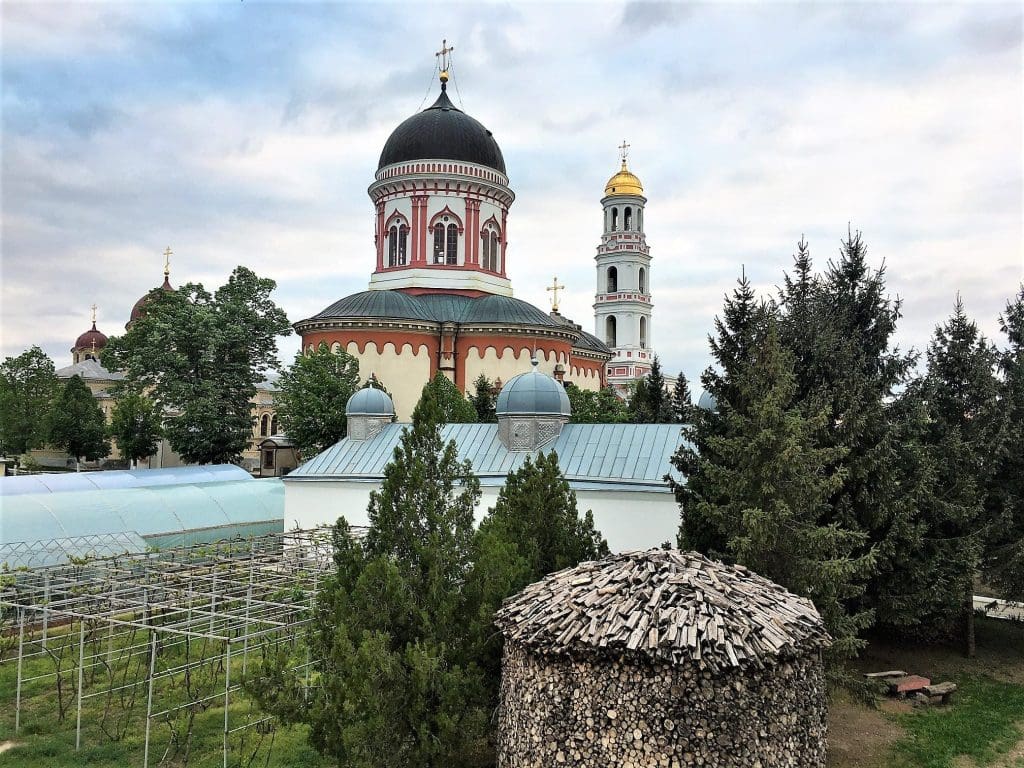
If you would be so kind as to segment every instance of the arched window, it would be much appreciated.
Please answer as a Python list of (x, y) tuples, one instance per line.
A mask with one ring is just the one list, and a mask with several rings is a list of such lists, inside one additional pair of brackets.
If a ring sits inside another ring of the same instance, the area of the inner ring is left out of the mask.
[(454, 223), (449, 223), (447, 229), (446, 264), (451, 265), (457, 264), (458, 246), (458, 226)]
[(608, 268), (607, 273), (607, 293), (613, 293), (617, 292), (617, 268), (613, 266)]
[(637, 211), (637, 231), (643, 231), (643, 209), (639, 208)]
[(433, 258), (434, 264), (444, 264), (445, 227), (443, 223), (437, 223), (434, 228), (433, 243)]
[(609, 316), (606, 320), (606, 344), (610, 347), (616, 347), (616, 316)]
[(639, 330), (640, 348), (647, 348), (647, 321), (646, 317), (640, 317)]
[(495, 272), (500, 272), (500, 238), (497, 225), (493, 220), (487, 222), (481, 232), (482, 250), (482, 258), (481, 265), (483, 269)]
[(638, 288), (640, 293), (646, 293), (646, 273), (645, 268), (641, 267), (638, 272)]
[(631, 207), (627, 206), (624, 210), (624, 224), (623, 229), (627, 231), (631, 230), (632, 220), (632, 212)]
[(398, 265), (407, 265), (408, 240), (409, 228), (404, 223), (399, 227), (398, 240)]
[(388, 238), (389, 266), (393, 267), (398, 264), (398, 227), (394, 225), (390, 227)]
[(275, 413), (271, 420), (270, 435), (277, 435), (279, 430), (278, 429), (278, 418)]
[(269, 414), (264, 414), (261, 419), (260, 424), (260, 436), (268, 436), (270, 427), (270, 418)]
[(618, 211), (617, 207), (612, 209), (611, 230), (613, 232), (618, 230)]

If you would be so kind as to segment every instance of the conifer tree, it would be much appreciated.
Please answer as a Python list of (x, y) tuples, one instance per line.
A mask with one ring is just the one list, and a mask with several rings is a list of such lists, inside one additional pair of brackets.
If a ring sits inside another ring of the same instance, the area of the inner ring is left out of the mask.
[(442, 372), (438, 371), (423, 389), (423, 396), (430, 392), (432, 407), (439, 408), (439, 423), (475, 423), (477, 419), (477, 413), (475, 407)]
[(493, 390), (495, 386), (485, 374), (481, 373), (474, 383), (474, 394), (469, 398), (476, 412), (478, 423), (495, 423), (497, 419), (495, 410), (496, 400)]
[(680, 371), (677, 377), (673, 390), (671, 399), (672, 423), (689, 424), (692, 420), (692, 411), (694, 407), (692, 400), (692, 396), (687, 379), (684, 373)]
[(576, 497), (562, 473), (556, 452), (540, 452), (534, 462), (528, 455), (519, 469), (509, 474), (496, 502), (481, 523), (476, 536), (474, 566), (468, 579), (466, 589), (476, 613), (468, 623), (478, 629), (474, 655), (486, 673), (489, 699), (492, 707), (497, 707), (502, 643), (501, 635), (493, 625), (492, 617), (502, 600), (550, 573), (608, 554), (607, 543), (595, 526), (592, 513), (578, 514)]
[(987, 503), (994, 517), (993, 533), (986, 547), (984, 570), (985, 578), (998, 589), (1006, 599), (1024, 600), (1024, 285), (1013, 300), (1008, 302), (1000, 320), (1000, 327), (1008, 345), (1001, 353), (999, 363), (1002, 379), (999, 386), (999, 399), (1002, 433), (995, 456), (992, 481), (989, 486)]
[(50, 425), (50, 443), (76, 458), (76, 464), (83, 460), (92, 461), (106, 457), (110, 452), (110, 444), (106, 436), (106, 424), (104, 415), (92, 392), (79, 376), (75, 375), (68, 380), (55, 401)]
[(953, 623), (957, 618), (962, 619), (964, 650), (969, 657), (974, 655), (973, 589), (975, 576), (981, 564), (986, 540), (992, 536), (993, 522), (986, 508), (986, 490), (990, 485), (994, 467), (991, 456), (1000, 431), (998, 408), (998, 382), (994, 373), (998, 359), (994, 348), (980, 333), (975, 323), (968, 318), (958, 296), (953, 316), (936, 329), (927, 351), (928, 370), (923, 384), (930, 417), (927, 441), (935, 462), (934, 489), (925, 512), (927, 552), (930, 556), (933, 587), (938, 598), (938, 607), (946, 609), (935, 618)]
[(633, 393), (629, 400), (628, 409), (631, 421), (635, 423), (674, 423), (674, 418), (671, 397), (668, 393), (659, 358), (655, 356), (649, 373), (634, 383)]
[(458, 461), (454, 442), (443, 443), (440, 427), (445, 405), (438, 400), (437, 388), (427, 385), (415, 410), (411, 427), (404, 429), (379, 491), (370, 494), (369, 529), (361, 540), (355, 539), (344, 516), (335, 527), (335, 571), (318, 594), (309, 640), (321, 683), (305, 701), (295, 680), (284, 673), (281, 656), (270, 660), (249, 686), (266, 708), (288, 721), (309, 722), (311, 743), (320, 751), (345, 766), (475, 766), (488, 764), (486, 691), (483, 676), (470, 655), (471, 642), (479, 634), (463, 620), (476, 613), (467, 606), (464, 587), (472, 559), (473, 511), (481, 491), (468, 462)]
[[(864, 574), (871, 566), (872, 554), (856, 555), (866, 537), (828, 520), (828, 497), (843, 483), (842, 471), (836, 468), (843, 449), (820, 447), (818, 437), (827, 422), (825, 412), (807, 419), (795, 402), (796, 387), (791, 354), (780, 346), (775, 319), (767, 317), (759, 330), (743, 343), (746, 362), (731, 361), (732, 376), (721, 389), (734, 395), (738, 408), (731, 401), (720, 402), (722, 417), (713, 434), (702, 435), (702, 444), (714, 447), (707, 455), (689, 450), (688, 483), (682, 490), (684, 524), (680, 546), (704, 545), (700, 532), (705, 527), (715, 531), (719, 550), (708, 553), (741, 564), (814, 601), (835, 641), (831, 653), (839, 659), (850, 657), (864, 644), (857, 637), (870, 621), (870, 613), (848, 614), (846, 600), (860, 593)], [(734, 299), (747, 302), (747, 293), (742, 284)], [(721, 337), (718, 349), (737, 348)]]

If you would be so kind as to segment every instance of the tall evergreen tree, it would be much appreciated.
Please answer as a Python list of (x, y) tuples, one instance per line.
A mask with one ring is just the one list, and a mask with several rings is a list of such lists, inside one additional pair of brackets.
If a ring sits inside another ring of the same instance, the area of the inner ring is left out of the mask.
[[(722, 390), (735, 394), (738, 407), (720, 402), (722, 422), (698, 421), (698, 432), (712, 424), (714, 432), (701, 435), (701, 444), (714, 448), (706, 454), (683, 448), (688, 484), (676, 487), (683, 507), (680, 547), (706, 547), (705, 529), (714, 531), (712, 555), (740, 563), (814, 601), (835, 641), (832, 652), (838, 658), (852, 657), (863, 644), (857, 637), (870, 621), (870, 613), (849, 614), (845, 603), (860, 593), (865, 572), (870, 569), (873, 554), (855, 554), (864, 545), (864, 535), (828, 520), (828, 498), (843, 482), (842, 470), (836, 468), (843, 449), (819, 447), (819, 436), (826, 424), (825, 412), (806, 419), (795, 401), (796, 386), (791, 354), (780, 346), (775, 320), (769, 317), (744, 347), (747, 360), (732, 367), (733, 374)], [(743, 302), (745, 292), (735, 297)]]
[(493, 391), (494, 385), (486, 375), (481, 373), (474, 383), (474, 394), (469, 398), (476, 412), (478, 423), (493, 423), (497, 421), (496, 412), (496, 399)]
[(933, 587), (948, 620), (962, 619), (964, 648), (967, 655), (974, 656), (973, 592), (974, 579), (982, 562), (986, 539), (991, 537), (994, 523), (986, 510), (986, 495), (995, 467), (991, 455), (1000, 430), (998, 415), (998, 382), (994, 374), (998, 359), (994, 348), (980, 333), (975, 323), (966, 316), (962, 303), (958, 297), (953, 315), (942, 325), (937, 327), (927, 350), (928, 371), (923, 384), (930, 418), (927, 442), (935, 458), (934, 491), (924, 516), (928, 527), (925, 538), (932, 557)]
[(921, 477), (905, 473), (919, 463), (919, 453), (911, 439), (920, 432), (921, 424), (912, 422), (922, 411), (911, 403), (900, 403), (899, 390), (907, 384), (916, 355), (902, 353), (892, 342), (900, 312), (900, 302), (887, 297), (884, 266), (873, 270), (867, 261), (867, 248), (860, 233), (849, 233), (838, 256), (822, 276), (814, 276), (807, 242), (799, 243), (793, 277), (787, 276), (780, 297), (781, 339), (794, 356), (798, 400), (806, 417), (824, 410), (827, 418), (822, 446), (842, 449), (843, 484), (829, 496), (832, 520), (847, 529), (867, 533), (864, 552), (875, 551), (875, 571), (870, 577), (864, 594), (852, 608), (858, 611), (873, 608), (880, 623), (891, 628), (913, 623), (915, 606), (903, 594), (910, 578), (904, 567), (919, 546)]
[(464, 620), (475, 612), (468, 607), (464, 588), (472, 557), (473, 512), (481, 491), (468, 462), (458, 461), (454, 443), (444, 444), (439, 427), (446, 407), (428, 384), (385, 472), (381, 490), (370, 495), (368, 531), (362, 540), (354, 539), (344, 516), (335, 525), (335, 571), (318, 594), (309, 640), (321, 683), (305, 701), (295, 680), (284, 673), (281, 656), (271, 660), (250, 686), (267, 708), (288, 720), (310, 722), (310, 743), (340, 764), (368, 768), (380, 766), (475, 766), (488, 764), (486, 691), (482, 674), (471, 659), (470, 646), (479, 633)]
[(438, 419), (440, 423), (475, 423), (477, 419), (477, 413), (475, 407), (442, 372), (438, 371), (424, 388), (422, 397), (426, 397), (429, 391), (431, 406), (439, 409)]
[(590, 510), (581, 516), (578, 512), (576, 496), (561, 472), (556, 454), (540, 452), (534, 463), (528, 455), (520, 468), (509, 475), (495, 503), (481, 523), (476, 536), (474, 565), (465, 587), (477, 614), (469, 624), (479, 630), (474, 655), (486, 673), (491, 707), (496, 707), (500, 680), (501, 636), (492, 623), (493, 614), (504, 599), (548, 574), (608, 554), (607, 543), (596, 528)]
[(110, 444), (107, 439), (105, 417), (92, 392), (78, 375), (69, 378), (55, 402), (50, 423), (50, 443), (74, 457), (77, 465), (82, 459), (93, 461), (106, 457), (110, 452)]
[(999, 363), (1002, 379), (1000, 383), (1000, 408), (1002, 420), (1002, 433), (995, 456), (992, 479), (989, 486), (987, 503), (995, 519), (993, 531), (986, 548), (984, 567), (985, 578), (1008, 599), (1024, 600), (1024, 285), (1013, 300), (1008, 302), (1000, 320), (1000, 327), (1008, 345), (1001, 353)]
[(222, 463), (236, 460), (247, 446), (252, 434), (251, 400), (267, 371), (278, 368), (276, 337), (292, 333), (286, 315), (269, 297), (277, 284), (240, 266), (233, 271), (227, 283), (211, 294), (200, 284), (187, 284), (176, 290), (152, 291), (142, 316), (134, 321), (123, 336), (111, 338), (102, 353), (105, 367), (125, 371), (128, 383), (135, 391), (145, 391), (161, 408), (173, 415), (164, 426), (171, 447), (190, 463)]
[(694, 407), (688, 381), (684, 373), (680, 371), (676, 379), (671, 398), (672, 423), (689, 424), (692, 420), (692, 411)]
[(52, 404), (60, 389), (52, 360), (36, 345), (16, 357), (6, 357), (0, 367), (0, 453), (17, 458), (30, 449), (43, 447), (49, 436), (49, 421)]
[(141, 394), (129, 390), (116, 394), (109, 431), (115, 441), (120, 455), (133, 467), (140, 461), (156, 453), (163, 431), (162, 426), (163, 414), (153, 401)]
[(313, 353), (298, 352), (292, 366), (281, 373), (280, 390), (275, 398), (276, 410), (286, 434), (294, 443), (302, 456), (308, 457), (320, 452), (345, 437), (347, 429), (346, 404), (360, 387), (359, 365), (358, 360), (346, 352), (333, 353), (325, 343), (321, 343)]
[(671, 423), (675, 422), (671, 397), (667, 389), (659, 358), (655, 356), (649, 373), (636, 381), (628, 405), (630, 420), (635, 423)]

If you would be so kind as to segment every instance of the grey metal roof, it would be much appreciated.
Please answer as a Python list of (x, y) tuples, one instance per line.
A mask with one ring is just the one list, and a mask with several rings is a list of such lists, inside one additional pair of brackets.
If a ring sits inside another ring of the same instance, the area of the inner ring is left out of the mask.
[(72, 365), (61, 368), (55, 371), (56, 378), (67, 379), (77, 375), (84, 380), (101, 380), (116, 381), (124, 379), (124, 373), (111, 371), (103, 367), (100, 362), (94, 359), (88, 358)]
[(395, 412), (393, 401), (387, 393), (375, 387), (366, 387), (353, 394), (346, 404), (346, 415), (394, 416)]
[(344, 297), (315, 315), (310, 319), (347, 318), (379, 318), (415, 320), (429, 322), (451, 322), (489, 324), (508, 323), (555, 327), (563, 325), (538, 308), (524, 301), (510, 297), (495, 295), (475, 297), (452, 294), (434, 294), (410, 295), (398, 290), (370, 290)]
[(552, 377), (538, 372), (535, 359), (533, 370), (513, 377), (501, 389), (497, 399), (496, 408), (497, 415), (514, 414), (527, 414), (571, 416), (571, 405), (564, 387)]
[(608, 354), (613, 354), (612, 349), (606, 344), (593, 334), (580, 330), (580, 340), (576, 343), (576, 347), (595, 351)]
[[(566, 424), (557, 439), (543, 447), (544, 453), (554, 451), (558, 454), (560, 467), (574, 489), (593, 488), (670, 492), (664, 478), (665, 474), (681, 479), (669, 460), (683, 441), (679, 425), (617, 424)], [(297, 468), (285, 478), (285, 482), (337, 479), (380, 481), (407, 424), (389, 424), (376, 437), (363, 441), (344, 439)], [(454, 440), (457, 444), (459, 460), (470, 460), (474, 472), (485, 486), (502, 485), (508, 473), (521, 466), (526, 456), (537, 453), (511, 451), (500, 441), (497, 424), (451, 424), (441, 427), (444, 441)]]
[(716, 398), (708, 391), (703, 391), (698, 401), (698, 407), (704, 410), (713, 411), (717, 411), (718, 407)]

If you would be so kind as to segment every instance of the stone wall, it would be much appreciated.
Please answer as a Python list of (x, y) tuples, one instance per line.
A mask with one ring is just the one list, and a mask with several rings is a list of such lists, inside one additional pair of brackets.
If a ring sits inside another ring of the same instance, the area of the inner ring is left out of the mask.
[(499, 715), (499, 768), (545, 768), (561, 765), (595, 768), (715, 767), (772, 768), (777, 766), (824, 767), (826, 747), (826, 693), (822, 660), (817, 651), (801, 658), (780, 661), (760, 670), (755, 666), (728, 669), (717, 675), (692, 665), (624, 661), (585, 656), (581, 658), (536, 654), (513, 642), (505, 642)]

